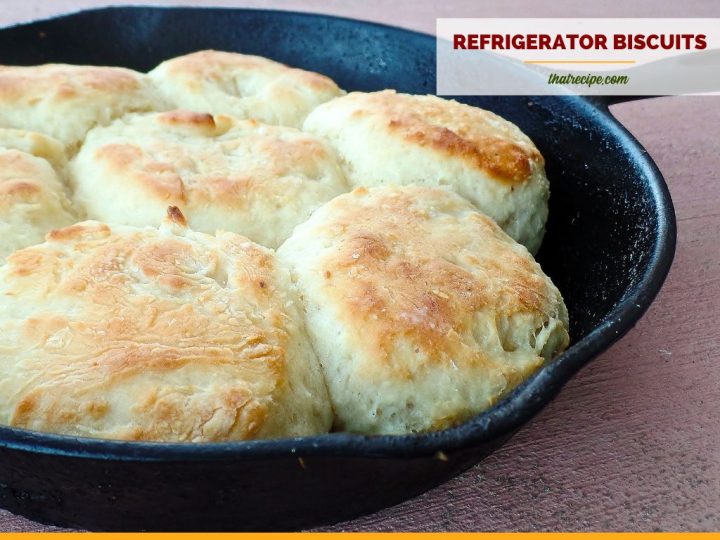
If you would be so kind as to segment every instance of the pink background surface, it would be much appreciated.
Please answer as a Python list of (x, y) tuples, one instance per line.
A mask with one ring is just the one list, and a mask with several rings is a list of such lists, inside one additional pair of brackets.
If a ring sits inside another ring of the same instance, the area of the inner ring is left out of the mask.
[[(334, 530), (411, 530), (719, 530), (720, 522), (720, 97), (668, 97), (616, 105), (611, 110), (655, 158), (671, 189), (678, 220), (678, 244), (675, 262), (663, 290), (643, 320), (623, 339), (574, 378), (557, 399), (502, 449), (460, 477), (402, 505), (330, 528)], [(278, 1), (154, 2), (165, 6), (182, 4), (262, 7), (328, 13), (373, 20), (433, 33), (436, 17), (532, 17), (611, 16), (720, 17), (720, 3), (712, 0), (658, 1), (557, 1), (540, 4), (531, 0), (478, 2), (469, 0), (421, 1)], [(0, 4), (0, 26), (103, 4), (89, 0), (3, 0)], [(0, 531), (45, 530), (49, 528), (0, 510)]]

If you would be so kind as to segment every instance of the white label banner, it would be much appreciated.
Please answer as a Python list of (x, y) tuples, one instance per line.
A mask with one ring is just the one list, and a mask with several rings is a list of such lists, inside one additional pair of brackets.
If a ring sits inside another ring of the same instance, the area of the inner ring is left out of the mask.
[(437, 94), (442, 95), (556, 95), (572, 93), (591, 95), (655, 95), (720, 94), (720, 19), (698, 18), (667, 19), (661, 18), (507, 19), (490, 18), (482, 19), (437, 19)]

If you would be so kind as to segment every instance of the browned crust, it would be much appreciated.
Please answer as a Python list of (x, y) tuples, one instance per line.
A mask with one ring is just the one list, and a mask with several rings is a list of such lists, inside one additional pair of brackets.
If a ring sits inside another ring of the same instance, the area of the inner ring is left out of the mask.
[(108, 225), (95, 222), (90, 223), (81, 223), (60, 229), (53, 230), (48, 233), (47, 239), (53, 241), (65, 242), (69, 241), (78, 240), (85, 238), (100, 238), (107, 237), (111, 234), (111, 230)]
[(396, 93), (392, 89), (368, 94), (353, 93), (334, 102), (339, 108), (344, 101), (352, 110), (349, 122), (370, 118), (376, 119), (390, 135), (401, 138), (415, 145), (431, 149), (442, 156), (462, 160), (468, 167), (480, 170), (496, 180), (509, 184), (519, 184), (531, 178), (534, 166), (544, 166), (544, 159), (532, 142), (513, 125), (488, 111), (435, 96), (420, 96)]
[(232, 127), (234, 123), (232, 118), (225, 115), (214, 115), (207, 113), (200, 113), (179, 109), (174, 110), (158, 114), (156, 118), (158, 122), (171, 128), (180, 130), (184, 129), (199, 133), (209, 137), (217, 137), (228, 131)]
[[(9, 258), (7, 292), (11, 297), (39, 289), (48, 303), (23, 322), (23, 339), (47, 365), (42, 383), (20, 397), (10, 415), (10, 425), (72, 434), (78, 425), (113, 428), (112, 436), (132, 440), (218, 440), (254, 438), (267, 426), (279, 392), (286, 392), (288, 332), (283, 300), (274, 292), (275, 264), (271, 253), (235, 235), (226, 235), (205, 253), (182, 237), (165, 236), (156, 232), (132, 229), (120, 235), (101, 223), (87, 222), (49, 233), (49, 239), (61, 245), (42, 245), (17, 252)], [(112, 425), (115, 404), (107, 400), (115, 388), (137, 384), (139, 389), (129, 406), (136, 421), (125, 427)], [(194, 389), (192, 379), (173, 375), (186, 369), (203, 376), (213, 370), (220, 374), (217, 381), (204, 379), (206, 386)], [(51, 303), (57, 300), (75, 305), (72, 314), (54, 315)], [(217, 267), (217, 277), (210, 280), (197, 276), (197, 265)], [(48, 344), (58, 332), (70, 336), (61, 350)], [(220, 269), (226, 255), (243, 259), (237, 268)], [(152, 300), (134, 287), (149, 283), (155, 288)], [(183, 217), (175, 208), (167, 210), (173, 220)], [(162, 384), (143, 385), (159, 374)]]
[[(191, 223), (194, 208), (223, 207), (242, 212), (247, 210), (253, 200), (260, 200), (267, 191), (272, 197), (284, 195), (276, 180), (286, 176), (307, 175), (310, 179), (321, 178), (323, 167), (315, 165), (321, 162), (334, 160), (327, 147), (317, 138), (289, 128), (274, 126), (264, 126), (253, 120), (238, 121), (225, 115), (206, 115), (183, 110), (146, 115), (138, 119), (138, 126), (129, 122), (130, 133), (139, 133), (145, 121), (151, 130), (144, 141), (138, 142), (126, 134), (109, 135), (107, 142), (94, 144), (90, 138), (81, 154), (81, 159), (90, 160), (107, 172), (115, 183), (123, 179), (145, 191), (153, 199), (182, 208)], [(230, 167), (231, 155), (238, 148), (252, 156), (246, 160)], [(80, 179), (92, 178), (93, 169), (87, 168), (91, 171)], [(221, 144), (214, 144), (218, 136), (223, 136)], [(163, 131), (158, 134), (158, 123)]]
[(318, 73), (290, 67), (286, 65), (263, 57), (211, 50), (203, 50), (169, 60), (163, 64), (169, 74), (197, 78), (210, 76), (217, 79), (222, 78), (236, 71), (246, 71), (253, 74), (259, 74), (266, 73), (268, 77), (276, 77), (283, 74), (294, 77), (304, 85), (314, 90), (321, 91), (336, 90), (337, 86), (331, 79)]
[(171, 125), (188, 124), (208, 128), (214, 128), (216, 124), (213, 115), (206, 113), (201, 113), (184, 110), (174, 110), (160, 114), (157, 118), (159, 122)]
[[(337, 277), (347, 305), (347, 316), (359, 327), (375, 329), (365, 334), (365, 339), (374, 339), (381, 358), (389, 363), (399, 338), (405, 338), (420, 346), (431, 362), (442, 363), (449, 357), (462, 357), (463, 341), (473, 323), (471, 314), (496, 303), (498, 296), (497, 283), (512, 291), (503, 314), (508, 317), (517, 312), (543, 310), (546, 302), (544, 280), (533, 273), (528, 260), (511, 252), (500, 253), (497, 268), (488, 268), (490, 276), (482, 279), (458, 265), (440, 257), (420, 258), (406, 257), (391, 250), (386, 239), (378, 235), (371, 237), (365, 232), (352, 234), (332, 263), (324, 266), (324, 271)], [(343, 269), (353, 278), (344, 284), (337, 270)], [(482, 354), (470, 358), (471, 363), (486, 361)], [(384, 321), (393, 321), (389, 326), (376, 323), (379, 313)]]
[[(530, 314), (541, 318), (557, 308), (554, 288), (528, 253), (515, 245), (490, 218), (476, 212), (470, 204), (453, 194), (440, 189), (411, 187), (393, 189), (379, 188), (385, 195), (380, 196), (378, 191), (360, 188), (331, 202), (333, 216), (317, 232), (335, 246), (316, 262), (318, 274), (322, 276), (324, 292), (338, 308), (337, 315), (361, 348), (368, 351), (367, 358), (375, 359), (397, 377), (412, 378), (412, 369), (405, 364), (393, 365), (399, 343), (411, 343), (421, 360), (429, 364), (446, 364), (452, 361), (468, 366), (492, 363), (493, 359), (479, 350), (471, 351), (467, 344), (473, 341), (474, 314), (490, 309), (498, 319), (508, 319), (517, 314)], [(445, 216), (446, 233), (439, 237), (434, 222), (436, 214)]]
[(28, 180), (7, 180), (9, 181), (0, 182), (0, 199), (8, 197), (15, 201), (21, 200), (26, 201), (32, 200), (34, 199), (43, 192), (43, 188), (35, 182)]
[(110, 143), (97, 148), (94, 155), (99, 162), (104, 161), (111, 170), (130, 171), (137, 169), (137, 176), (139, 184), (162, 200), (177, 205), (181, 205), (187, 202), (185, 186), (182, 177), (175, 171), (174, 164), (155, 161), (146, 166), (146, 170), (141, 170), (145, 159), (143, 149), (136, 145), (128, 143)]
[(137, 91), (141, 84), (137, 74), (129, 70), (113, 67), (65, 65), (61, 64), (47, 64), (39, 66), (0, 66), (0, 102), (10, 103), (20, 101), (31, 101), (35, 96), (43, 98), (50, 96), (54, 99), (61, 101), (81, 98), (83, 94), (99, 92), (110, 92), (117, 93)]
[(180, 209), (176, 206), (169, 206), (167, 210), (167, 215), (170, 220), (175, 223), (182, 226), (187, 226), (187, 223), (185, 217)]
[(476, 136), (471, 139), (464, 138), (448, 128), (430, 125), (421, 125), (417, 122), (404, 120), (392, 120), (387, 124), (391, 132), (399, 133), (409, 141), (424, 147), (430, 147), (449, 157), (459, 158), (470, 164), (470, 166), (488, 173), (494, 178), (509, 183), (517, 184), (526, 181), (532, 173), (531, 161), (540, 159), (539, 152), (529, 152), (517, 144), (501, 138), (490, 136)]

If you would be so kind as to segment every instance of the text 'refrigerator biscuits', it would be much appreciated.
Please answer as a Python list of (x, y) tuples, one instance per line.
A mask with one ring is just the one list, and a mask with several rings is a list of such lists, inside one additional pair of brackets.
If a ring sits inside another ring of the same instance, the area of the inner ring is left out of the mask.
[(187, 230), (179, 210), (170, 208), (170, 220), (161, 229), (115, 226), (89, 221), (50, 233), (46, 243), (15, 252), (0, 270), (0, 423), (22, 428), (78, 436), (126, 440), (206, 442), (309, 435), (326, 432), (331, 425), (331, 411), (315, 355), (307, 337), (286, 272), (278, 268), (273, 252), (229, 232), (212, 236)]
[(516, 243), (491, 220), (458, 195), (444, 189), (408, 186), (400, 187), (359, 188), (322, 206), (277, 250), (280, 261), (291, 269), (292, 278), (304, 301), (307, 326), (324, 371), (336, 415), (336, 428), (369, 434), (421, 432), (454, 426), (492, 405), (569, 344), (567, 312), (560, 293), (522, 245)]
[(226, 116), (176, 110), (157, 114), (127, 115), (108, 126), (92, 130), (71, 166), (78, 202), (85, 207), (90, 218), (112, 223), (158, 226), (158, 218), (169, 204), (178, 206), (187, 218), (190, 229), (213, 234), (217, 229), (237, 232), (268, 247), (276, 247), (321, 204), (349, 189), (333, 150), (317, 138), (293, 128), (267, 125), (250, 120), (239, 120)]
[(543, 157), (532, 142), (517, 126), (488, 111), (435, 96), (408, 95), (386, 90), (373, 93), (354, 92), (321, 105), (308, 116), (302, 129), (325, 138), (333, 145), (342, 161), (348, 180), (353, 187), (395, 184), (401, 185), (412, 184), (450, 188), (469, 200), (479, 209), (495, 220), (509, 235), (535, 253), (541, 244), (548, 212), (549, 185), (545, 174)]
[(129, 112), (167, 110), (167, 106), (145, 74), (119, 67), (86, 66), (58, 64), (48, 64), (36, 66), (0, 66), (0, 127), (25, 129), (48, 134), (58, 139), (74, 151), (89, 130), (94, 126), (107, 124), (114, 119)]
[(167, 60), (150, 72), (150, 76), (169, 101), (179, 108), (216, 114), (226, 114), (245, 119), (254, 119), (265, 123), (299, 127), (306, 116), (315, 106), (344, 93), (331, 79), (320, 74), (290, 67), (263, 57), (210, 50), (206, 50)]

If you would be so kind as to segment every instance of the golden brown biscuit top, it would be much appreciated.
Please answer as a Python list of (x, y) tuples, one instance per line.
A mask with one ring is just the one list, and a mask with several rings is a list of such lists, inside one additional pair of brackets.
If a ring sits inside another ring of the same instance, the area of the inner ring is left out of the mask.
[(319, 162), (332, 162), (331, 151), (321, 141), (294, 128), (265, 125), (253, 120), (240, 120), (227, 116), (176, 110), (152, 115), (126, 116), (104, 131), (91, 133), (86, 143), (93, 151), (92, 159), (109, 173), (133, 182), (152, 196), (177, 205), (218, 205), (241, 209), (253, 197), (266, 193), (268, 199), (281, 195), (278, 179), (287, 177), (313, 181), (325, 173)]
[[(259, 56), (211, 50), (203, 50), (166, 61), (162, 64), (166, 70), (167, 74), (173, 76), (180, 76), (190, 81), (209, 80), (221, 85), (228, 79), (228, 75), (232, 73), (245, 73), (250, 77), (264, 77), (269, 80), (284, 76), (292, 77), (303, 85), (318, 91), (337, 91), (337, 86), (331, 79), (321, 74), (287, 66), (281, 63)], [(253, 94), (252, 85), (242, 91), (238, 88), (228, 88), (229, 94), (249, 95)], [(235, 83), (243, 85), (244, 81), (240, 80)]]
[(30, 204), (40, 202), (43, 198), (50, 197), (57, 193), (62, 193), (62, 186), (51, 166), (45, 160), (14, 149), (5, 149), (0, 146), (0, 210), (4, 213), (9, 212), (16, 204)]
[(30, 105), (39, 98), (60, 101), (78, 100), (92, 94), (113, 93), (120, 94), (137, 90), (142, 86), (138, 73), (120, 67), (85, 66), (58, 64), (47, 64), (38, 66), (0, 66), (0, 103), (15, 103), (19, 102)]
[(544, 164), (543, 157), (531, 141), (514, 125), (489, 111), (429, 95), (425, 96), (402, 94), (391, 89), (372, 93), (351, 93), (335, 102), (349, 104), (354, 109), (351, 117), (359, 119), (368, 116), (381, 120), (388, 132), (420, 146), (431, 148), (444, 155), (461, 159), (471, 166), (489, 173), (493, 177), (504, 182), (515, 183), (523, 182), (531, 176), (534, 162)]
[[(94, 429), (108, 437), (139, 440), (222, 440), (254, 437), (263, 427), (277, 389), (286, 383), (287, 297), (276, 288), (275, 265), (272, 253), (235, 234), (223, 233), (213, 237), (185, 230), (178, 210), (173, 208), (164, 229), (137, 229), (87, 222), (50, 232), (47, 243), (15, 252), (1, 271), (0, 361), (17, 363), (10, 377), (33, 381), (31, 386), (17, 388), (22, 397), (8, 416), (10, 425), (61, 432), (83, 428)], [(135, 403), (124, 403), (136, 420), (124, 424), (113, 417), (118, 414), (117, 391), (131, 387)]]
[[(475, 313), (488, 310), (494, 313), (498, 333), (505, 349), (525, 347), (533, 355), (537, 354), (527, 344), (511, 343), (516, 337), (503, 335), (503, 328), (515, 317), (529, 317), (532, 321), (528, 331), (553, 317), (567, 318), (559, 293), (525, 249), (511, 240), (492, 220), (477, 212), (468, 202), (449, 192), (431, 188), (407, 187), (378, 191), (359, 188), (347, 195), (336, 198), (320, 210), (324, 220), (313, 231), (321, 248), (316, 262), (311, 265), (322, 280), (323, 295), (356, 343), (359, 350), (369, 351), (366, 358), (378, 359), (398, 377), (410, 378), (416, 369), (410, 364), (391, 366), (393, 358), (417, 357), (417, 363), (455, 363), (461, 369), (477, 363), (494, 363), (493, 359), (478, 348), (473, 332), (485, 332), (476, 328)], [(511, 366), (499, 364), (498, 368), (506, 372)], [(371, 363), (365, 369), (375, 369)]]

